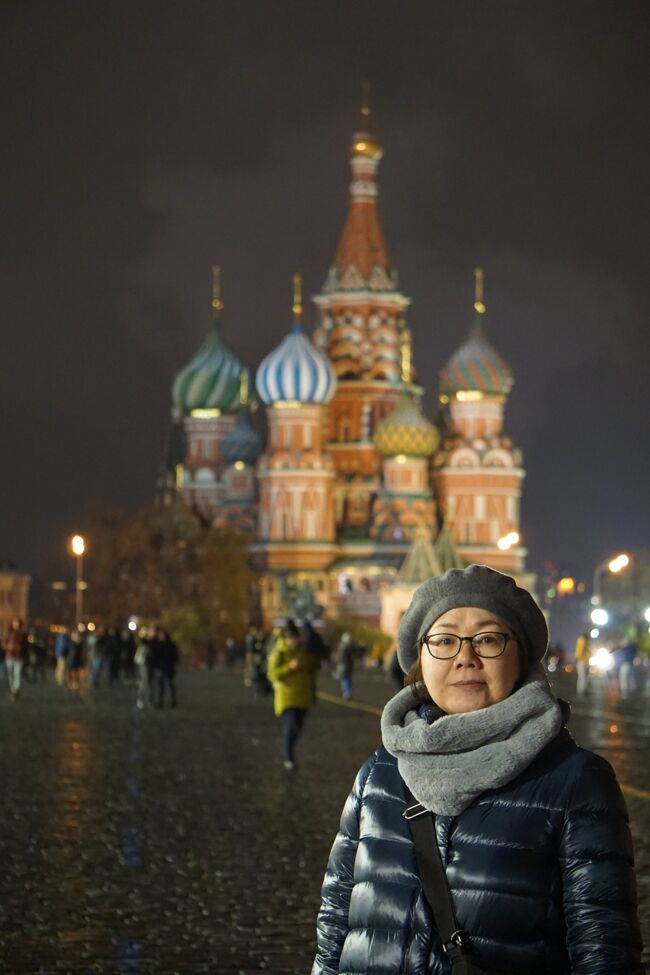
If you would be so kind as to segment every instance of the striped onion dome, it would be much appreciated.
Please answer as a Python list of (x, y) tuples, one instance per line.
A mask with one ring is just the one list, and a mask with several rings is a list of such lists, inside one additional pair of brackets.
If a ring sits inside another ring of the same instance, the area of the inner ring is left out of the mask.
[(440, 439), (438, 429), (425, 418), (421, 411), (420, 404), (411, 394), (405, 392), (400, 399), (394, 411), (380, 421), (375, 430), (373, 438), (376, 447), (384, 454), (390, 456), (401, 454), (423, 457), (430, 456), (436, 449)]
[(240, 391), (242, 374), (250, 375), (249, 371), (236, 357), (223, 340), (220, 320), (215, 319), (207, 338), (190, 362), (177, 374), (172, 387), (172, 404), (187, 414), (196, 409), (218, 409), (222, 411), (236, 411), (240, 404)]
[(240, 461), (249, 465), (254, 465), (263, 451), (262, 437), (250, 425), (249, 413), (246, 408), (242, 408), (239, 413), (236, 424), (223, 440), (220, 445), (221, 456), (226, 463), (234, 464)]
[(512, 388), (513, 378), (510, 368), (487, 338), (478, 315), (467, 340), (452, 356), (440, 374), (440, 394), (449, 396), (461, 391), (477, 391), (482, 393), (507, 395)]
[(256, 373), (256, 383), (259, 396), (265, 404), (270, 405), (280, 402), (297, 402), (307, 404), (327, 404), (333, 396), (336, 388), (336, 377), (328, 359), (316, 349), (305, 335), (300, 325), (296, 323), (280, 345), (263, 360)]

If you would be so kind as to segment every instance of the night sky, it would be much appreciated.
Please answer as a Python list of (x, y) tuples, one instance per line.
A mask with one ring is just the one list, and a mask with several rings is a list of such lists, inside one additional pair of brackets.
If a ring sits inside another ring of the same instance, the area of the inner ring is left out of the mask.
[(0, 252), (2, 455), (0, 556), (49, 581), (69, 535), (94, 511), (109, 505), (133, 509), (151, 500), (167, 436), (170, 379), (201, 343), (210, 322), (211, 264), (222, 264), (227, 341), (254, 368), (290, 327), (291, 275), (301, 270), (308, 295), (320, 290), (343, 227), (348, 197), (347, 142), (357, 122), (361, 79), (370, 80), (375, 124), (386, 153), (379, 172), (381, 221), (391, 259), (413, 304), (409, 318), (419, 379), (427, 389), (425, 408), (433, 416), (439, 370), (467, 333), (472, 317), (473, 267), (486, 268), (486, 330), (515, 372), (506, 415), (506, 431), (525, 452), (522, 533), (532, 569), (548, 558), (588, 579), (596, 561), (616, 551), (650, 544), (647, 508), (649, 460), (650, 130), (648, 114), (650, 14), (647, 2), (492, 2), (337, 2), (274, 0), (251, 2), (37, 2), (6, 0), (0, 7), (0, 117), (2, 121)]

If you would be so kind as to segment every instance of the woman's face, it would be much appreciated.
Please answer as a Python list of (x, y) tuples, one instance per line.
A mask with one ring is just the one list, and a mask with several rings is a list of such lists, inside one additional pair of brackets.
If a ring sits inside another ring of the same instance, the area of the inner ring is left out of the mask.
[(439, 617), (428, 630), (427, 636), (443, 633), (472, 637), (481, 632), (500, 632), (510, 636), (502, 655), (492, 658), (482, 658), (477, 655), (468, 640), (464, 641), (458, 654), (451, 659), (435, 659), (423, 644), (420, 653), (420, 657), (424, 683), (433, 701), (447, 714), (470, 712), (487, 707), (504, 700), (510, 695), (520, 675), (519, 646), (510, 629), (501, 619), (486, 610), (468, 607), (451, 609)]

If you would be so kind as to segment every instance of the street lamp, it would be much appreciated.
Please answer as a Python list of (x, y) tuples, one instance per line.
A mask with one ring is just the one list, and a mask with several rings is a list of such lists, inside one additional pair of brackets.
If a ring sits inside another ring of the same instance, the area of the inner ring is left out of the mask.
[(83, 591), (85, 587), (83, 580), (83, 557), (86, 550), (86, 542), (83, 536), (79, 535), (74, 535), (71, 539), (70, 544), (71, 550), (76, 560), (76, 592), (75, 607), (76, 623), (78, 627), (82, 620), (83, 610)]
[(609, 620), (609, 614), (605, 609), (601, 608), (597, 608), (592, 611), (591, 615), (591, 619), (593, 623), (597, 626), (606, 626)]
[(520, 539), (519, 533), (512, 531), (498, 539), (497, 546), (501, 551), (506, 551), (519, 543)]
[(599, 605), (601, 601), (601, 596), (600, 591), (602, 578), (606, 570), (613, 574), (617, 574), (626, 568), (630, 562), (630, 557), (626, 553), (622, 553), (615, 557), (602, 561), (596, 567), (594, 574), (591, 601), (593, 605)]

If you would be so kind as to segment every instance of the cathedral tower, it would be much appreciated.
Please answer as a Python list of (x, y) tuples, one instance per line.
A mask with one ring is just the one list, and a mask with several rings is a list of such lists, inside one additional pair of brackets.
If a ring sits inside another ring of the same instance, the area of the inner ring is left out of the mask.
[(186, 503), (208, 518), (213, 517), (223, 496), (221, 443), (234, 427), (240, 405), (240, 392), (244, 375), (246, 389), (250, 383), (250, 372), (234, 355), (223, 339), (221, 319), (220, 270), (214, 266), (212, 306), (213, 319), (210, 331), (205, 341), (191, 360), (177, 375), (172, 386), (172, 421), (183, 426), (185, 455), (178, 482)]
[(512, 372), (487, 337), (484, 328), (483, 272), (479, 268), (475, 272), (476, 285), (474, 322), (467, 340), (451, 358), (440, 374), (440, 402), (447, 413), (450, 432), (434, 458), (433, 481), (446, 523), (450, 526), (460, 556), (467, 562), (485, 563), (500, 570), (522, 574), (526, 552), (518, 543), (521, 486), (524, 475), (521, 453), (502, 432), (504, 406), (513, 384)]
[(371, 536), (380, 542), (405, 546), (416, 538), (418, 531), (424, 529), (429, 538), (436, 534), (435, 505), (431, 491), (428, 463), (439, 442), (439, 432), (422, 414), (418, 399), (405, 391), (396, 409), (379, 423), (374, 435), (375, 444), (383, 456), (383, 471), (382, 486), (374, 503), (372, 513)]
[(331, 458), (323, 442), (324, 412), (336, 389), (336, 378), (326, 357), (316, 350), (301, 328), (302, 305), (300, 278), (294, 280), (294, 325), (282, 343), (263, 360), (257, 372), (256, 380), (259, 396), (266, 405), (269, 431), (267, 447), (258, 464), (259, 504), (258, 543), (255, 547), (256, 559), (262, 568), (278, 570), (323, 570), (334, 559), (336, 550), (333, 499), (334, 471)]
[(328, 448), (337, 474), (336, 499), (336, 520), (342, 538), (367, 535), (372, 497), (380, 486), (381, 456), (373, 441), (373, 434), (379, 421), (395, 408), (405, 384), (411, 384), (411, 337), (406, 325), (405, 313), (410, 301), (397, 290), (397, 274), (390, 264), (378, 217), (376, 175), (383, 152), (372, 126), (367, 98), (364, 96), (360, 125), (349, 146), (352, 177), (348, 215), (333, 263), (321, 293), (314, 298), (318, 314), (318, 326), (314, 334), (314, 344), (329, 357), (337, 378), (337, 390), (329, 408), (327, 431)]

